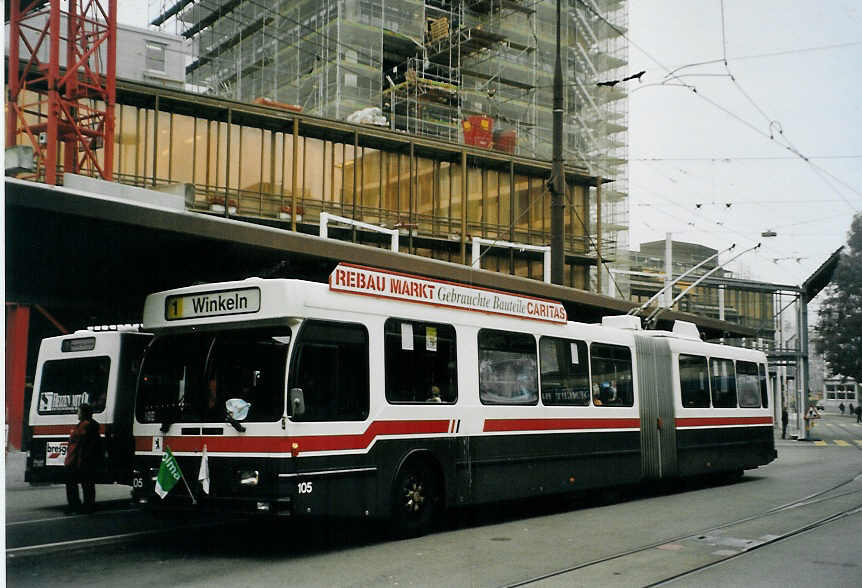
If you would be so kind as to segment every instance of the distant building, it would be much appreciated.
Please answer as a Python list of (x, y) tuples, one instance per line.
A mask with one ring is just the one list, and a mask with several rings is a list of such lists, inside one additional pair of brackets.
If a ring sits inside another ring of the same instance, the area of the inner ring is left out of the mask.
[(185, 89), (185, 69), (187, 61), (191, 61), (191, 44), (183, 38), (158, 31), (118, 24), (117, 65), (117, 77), (177, 89)]
[[(191, 43), (181, 37), (158, 31), (117, 23), (117, 78), (157, 85), (174, 89), (185, 89), (185, 69), (187, 62), (191, 60)], [(47, 15), (29, 19), (33, 28), (23, 32), (24, 36), (34, 45), (40, 33), (36, 29), (44, 26)], [(106, 58), (103, 51), (95, 51), (91, 65), (98, 71), (105, 72)], [(38, 58), (45, 63), (49, 60), (49, 44), (43, 41), (37, 54)], [(65, 47), (61, 47), (60, 56), (60, 68), (66, 68), (66, 54)], [(9, 54), (9, 28), (7, 24), (5, 43), (6, 54)], [(61, 14), (61, 31), (67, 28), (65, 16)]]
[[(758, 333), (755, 344), (765, 349), (772, 346), (775, 330), (775, 305), (772, 293), (764, 290), (758, 282), (736, 279), (730, 271), (718, 268), (706, 280), (686, 294), (673, 308), (677, 310), (723, 320), (753, 329)], [(630, 252), (630, 272), (620, 273), (618, 279), (630, 287), (632, 302), (645, 303), (663, 287), (665, 266), (665, 240), (641, 243), (640, 252)], [(676, 278), (705, 260), (717, 254), (718, 250), (695, 243), (671, 241), (672, 273)], [(672, 290), (674, 298), (700, 277), (717, 267), (717, 260), (706, 263), (693, 274), (677, 283)]]
[(839, 412), (839, 405), (843, 403), (847, 410), (850, 404), (857, 406), (859, 401), (859, 384), (852, 378), (845, 378), (839, 375), (825, 378), (823, 388), (823, 405), (825, 410)]

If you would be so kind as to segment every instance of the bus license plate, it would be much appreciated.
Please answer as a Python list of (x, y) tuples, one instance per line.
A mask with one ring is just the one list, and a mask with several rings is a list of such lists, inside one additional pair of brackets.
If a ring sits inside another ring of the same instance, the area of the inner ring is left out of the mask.
[(63, 466), (65, 461), (66, 456), (68, 449), (68, 442), (46, 442), (46, 457), (45, 466)]

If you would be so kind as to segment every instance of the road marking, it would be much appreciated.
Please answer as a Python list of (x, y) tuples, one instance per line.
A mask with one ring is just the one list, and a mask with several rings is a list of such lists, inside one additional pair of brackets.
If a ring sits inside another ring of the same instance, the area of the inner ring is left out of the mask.
[(825, 441), (816, 441), (815, 440), (814, 445), (819, 446), (826, 446), (829, 444)]
[(839, 446), (846, 447), (852, 446), (847, 441), (841, 440), (835, 440), (834, 443)]
[[(90, 517), (91, 515), (78, 514), (76, 515), (66, 515), (62, 516), (38, 519), (10, 522), (5, 523), (7, 527), (29, 524), (62, 520), (73, 520), (84, 517)], [(140, 509), (134, 508), (130, 508), (128, 509), (103, 511), (95, 513), (96, 515), (106, 513), (120, 513), (136, 511)]]
[(6, 555), (8, 559), (25, 556), (54, 552), (77, 547), (91, 547), (125, 542), (137, 538), (193, 529), (200, 529), (222, 525), (224, 521), (199, 523), (150, 530), (98, 537), (86, 538), (6, 549)]
[(141, 537), (158, 533), (164, 533), (165, 531), (161, 529), (152, 530), (91, 538), (80, 539), (13, 548), (6, 550), (7, 557), (12, 558), (18, 556), (31, 554), (37, 552), (52, 551), (60, 549), (84, 545), (101, 545), (119, 542), (136, 537)]

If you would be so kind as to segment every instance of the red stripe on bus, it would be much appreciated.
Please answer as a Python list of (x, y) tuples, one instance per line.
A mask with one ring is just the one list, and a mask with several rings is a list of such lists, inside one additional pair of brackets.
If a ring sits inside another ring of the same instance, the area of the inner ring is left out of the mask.
[[(63, 436), (68, 437), (75, 426), (74, 424), (67, 424), (65, 425), (36, 425), (32, 427), (32, 434), (40, 436)], [(100, 423), (99, 430), (101, 434), (105, 434), (105, 425)]]
[(491, 419), (485, 420), (483, 432), (492, 432), (537, 431), (583, 429), (640, 429), (640, 418), (599, 418), (585, 419), (571, 418), (565, 419), (559, 418), (557, 419)]
[(676, 427), (682, 427), (715, 426), (746, 425), (773, 425), (773, 417), (695, 417), (693, 418), (684, 418), (676, 419)]
[[(169, 436), (165, 438), (165, 445), (175, 452), (200, 451), (206, 443), (208, 452), (249, 453), (290, 453), (297, 443), (297, 452), (362, 450), (368, 448), (377, 436), (436, 434), (448, 433), (450, 420), (430, 420), (428, 421), (377, 421), (371, 424), (364, 433), (355, 435), (285, 436)], [(135, 438), (136, 451), (152, 451), (152, 436), (142, 437)]]

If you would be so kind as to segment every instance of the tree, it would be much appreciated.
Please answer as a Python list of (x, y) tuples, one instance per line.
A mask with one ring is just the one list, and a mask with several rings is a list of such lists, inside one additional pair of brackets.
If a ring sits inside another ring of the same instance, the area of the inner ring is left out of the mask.
[(822, 353), (832, 373), (854, 378), (858, 382), (862, 382), (862, 213), (857, 213), (853, 219), (848, 237), (848, 248), (842, 253), (826, 298), (819, 311), (818, 340), (817, 351)]

